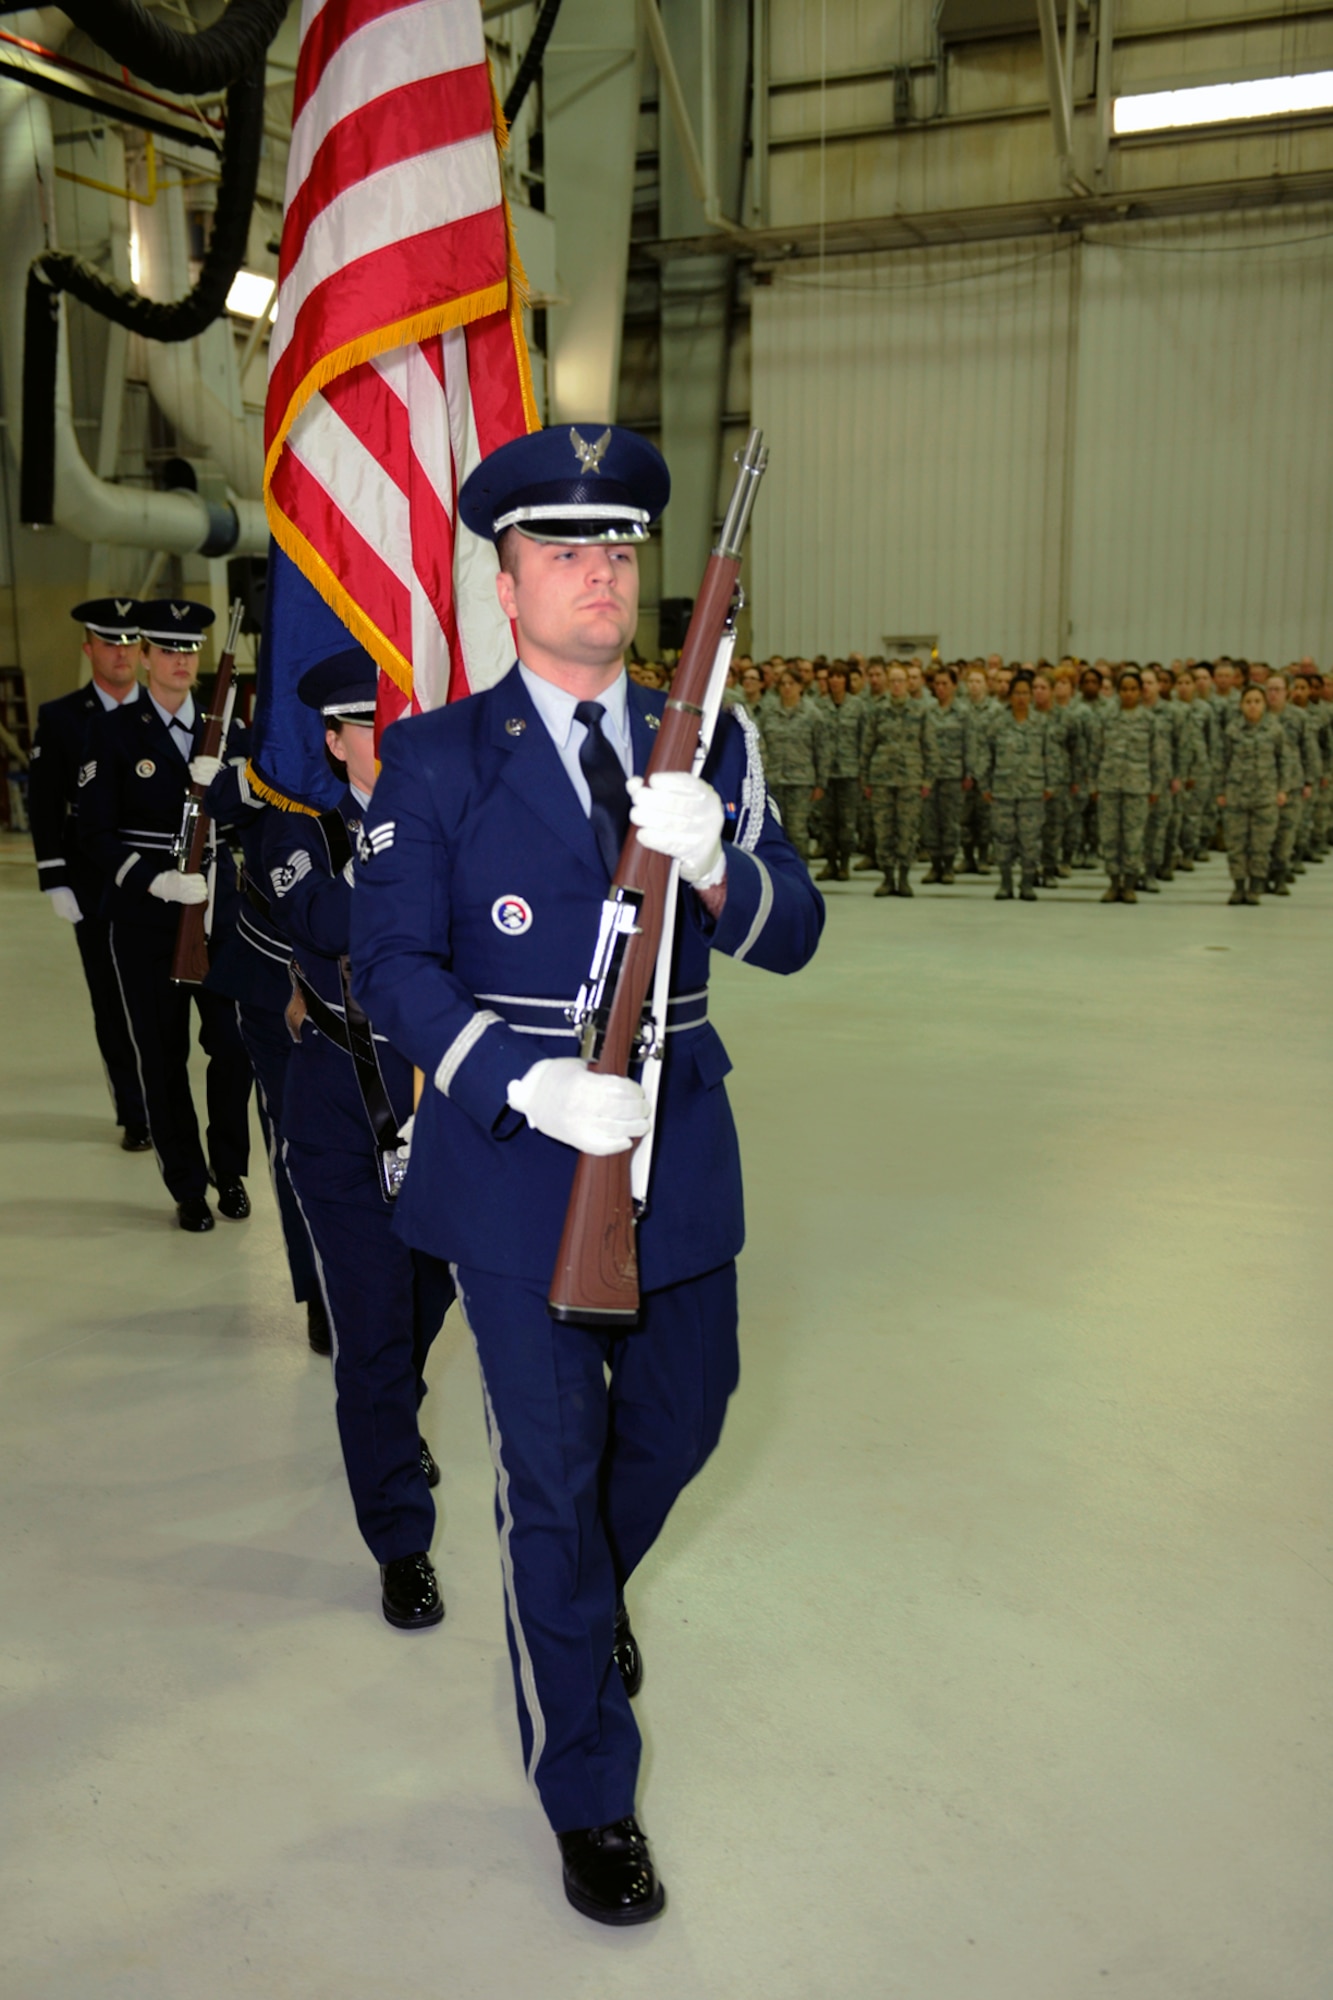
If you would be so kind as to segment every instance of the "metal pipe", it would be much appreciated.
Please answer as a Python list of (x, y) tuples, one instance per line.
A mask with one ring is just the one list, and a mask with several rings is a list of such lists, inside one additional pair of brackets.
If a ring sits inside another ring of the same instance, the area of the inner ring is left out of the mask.
[(1072, 171), (1072, 146), (1071, 113), (1061, 56), (1060, 32), (1055, 10), (1055, 0), (1037, 0), (1037, 4), (1047, 88), (1050, 105), (1055, 151), (1063, 176), (1067, 177)]
[[(708, 222), (721, 231), (735, 235), (744, 234), (740, 226), (723, 215), (716, 187), (716, 115), (708, 116), (710, 98), (715, 100), (715, 33), (705, 35), (704, 62), (705, 151), (702, 155), (696, 140), (682, 88), (656, 0), (639, 0), (639, 9), (658, 70), (661, 90), (666, 99), (681, 149), (687, 176)], [(708, 20), (712, 22), (712, 0), (702, 0)], [(707, 164), (711, 155), (712, 179)]]
[(1066, 0), (1066, 18), (1064, 52), (1065, 101), (1070, 108), (1072, 148), (1072, 107), (1075, 100), (1074, 91), (1078, 20), (1078, 0)]
[(753, 67), (752, 146), (750, 217), (751, 226), (762, 227), (767, 219), (769, 174), (770, 92), (770, 0), (753, 0)]
[(1099, 0), (1097, 57), (1096, 64), (1096, 118), (1095, 171), (1098, 182), (1104, 182), (1109, 171), (1112, 105), (1112, 76), (1114, 37), (1114, 0)]
[(700, 0), (700, 82), (703, 174), (706, 192), (704, 213), (713, 221), (718, 205), (717, 118), (717, 29), (715, 0)]

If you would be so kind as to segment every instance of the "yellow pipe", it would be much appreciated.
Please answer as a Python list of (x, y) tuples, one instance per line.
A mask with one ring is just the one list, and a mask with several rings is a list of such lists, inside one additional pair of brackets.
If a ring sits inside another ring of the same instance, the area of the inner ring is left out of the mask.
[(215, 176), (198, 176), (172, 181), (158, 181), (156, 170), (156, 153), (152, 135), (147, 133), (145, 151), (147, 194), (140, 194), (128, 187), (121, 187), (63, 169), (55, 169), (56, 177), (145, 206), (155, 205), (158, 193), (166, 189), (205, 184)]

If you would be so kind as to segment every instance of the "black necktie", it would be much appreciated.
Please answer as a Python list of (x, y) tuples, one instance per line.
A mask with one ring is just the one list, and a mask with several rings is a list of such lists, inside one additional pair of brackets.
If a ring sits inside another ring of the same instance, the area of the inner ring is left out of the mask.
[(575, 718), (584, 725), (586, 733), (579, 750), (579, 761), (591, 795), (590, 820), (609, 878), (614, 876), (628, 828), (630, 805), (623, 766), (601, 729), (605, 707), (596, 701), (580, 701), (574, 711)]
[(173, 744), (183, 755), (188, 763), (193, 755), (193, 727), (184, 723), (178, 715), (173, 715), (169, 724), (169, 730), (174, 733), (172, 737)]

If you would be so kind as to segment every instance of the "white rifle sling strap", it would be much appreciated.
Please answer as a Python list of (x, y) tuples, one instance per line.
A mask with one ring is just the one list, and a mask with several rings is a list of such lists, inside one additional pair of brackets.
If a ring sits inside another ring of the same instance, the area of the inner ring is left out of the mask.
[[(666, 891), (665, 909), (645, 1032), (651, 1039), (640, 1079), (647, 1101), (650, 1130), (636, 1145), (631, 1163), (631, 1191), (637, 1214), (647, 1207), (656, 1125), (656, 1115), (665, 1055), (669, 995), (679, 894), (679, 862), (673, 862)], [(708, 686), (692, 773), (698, 777), (708, 756), (722, 704), (736, 639), (734, 621), (724, 632), (718, 646)]]

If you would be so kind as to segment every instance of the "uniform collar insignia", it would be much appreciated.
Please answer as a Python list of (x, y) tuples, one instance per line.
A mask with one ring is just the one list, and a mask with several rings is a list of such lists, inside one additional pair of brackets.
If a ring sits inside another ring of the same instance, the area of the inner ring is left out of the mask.
[(600, 475), (601, 462), (612, 441), (611, 429), (605, 429), (599, 438), (591, 445), (584, 439), (576, 427), (571, 426), (570, 439), (581, 469), (585, 473), (589, 472)]

